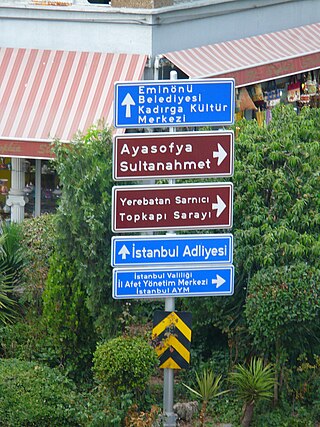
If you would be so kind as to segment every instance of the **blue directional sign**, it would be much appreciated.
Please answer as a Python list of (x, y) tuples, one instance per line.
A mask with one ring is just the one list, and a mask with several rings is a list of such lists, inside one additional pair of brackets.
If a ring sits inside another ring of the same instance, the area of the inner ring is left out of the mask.
[(148, 268), (142, 269), (131, 269), (117, 268), (113, 270), (113, 298), (118, 299), (144, 299), (174, 297), (218, 296), (223, 296), (232, 295), (234, 290), (234, 267), (231, 265), (208, 267), (200, 266), (196, 267), (192, 266), (187, 267), (162, 269), (158, 268), (152, 269)]
[(111, 264), (113, 267), (136, 266), (183, 265), (196, 263), (201, 264), (213, 264), (232, 263), (233, 259), (233, 236), (230, 234), (209, 234), (201, 235), (164, 235), (158, 236), (154, 235), (134, 236), (125, 237), (123, 236), (117, 236), (112, 238), (112, 245)]
[(135, 128), (183, 126), (196, 126), (209, 125), (213, 126), (228, 125), (234, 123), (235, 86), (234, 79), (220, 79), (182, 80), (143, 81), (135, 82), (115, 82), (115, 127)]

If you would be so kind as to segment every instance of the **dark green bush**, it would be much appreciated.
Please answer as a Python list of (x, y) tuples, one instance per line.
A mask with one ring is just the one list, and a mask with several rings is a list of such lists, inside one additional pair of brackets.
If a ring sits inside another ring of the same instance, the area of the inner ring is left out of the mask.
[(95, 377), (100, 384), (106, 387), (116, 394), (126, 392), (142, 392), (145, 388), (153, 372), (155, 367), (158, 363), (158, 359), (154, 350), (144, 339), (137, 337), (124, 337), (122, 336), (108, 341), (99, 345), (94, 353), (93, 366)]
[(27, 259), (23, 272), (25, 285), (21, 301), (28, 302), (35, 308), (37, 312), (41, 312), (42, 308), (42, 294), (48, 274), (49, 266), (49, 259), (53, 252), (56, 234), (55, 229), (55, 215), (51, 214), (46, 214), (38, 217), (24, 220), (21, 224), (21, 245)]
[(46, 326), (41, 318), (35, 318), (32, 316), (27, 316), (13, 324), (10, 324), (0, 327), (0, 357), (7, 359), (12, 358), (27, 361), (35, 361), (40, 362), (52, 367), (60, 365), (60, 361), (50, 336), (47, 332)]
[(308, 412), (303, 410), (297, 413), (291, 414), (287, 414), (280, 410), (274, 410), (266, 413), (257, 417), (257, 420), (252, 423), (252, 427), (314, 427), (314, 422)]
[(116, 396), (108, 394), (104, 388), (95, 388), (84, 395), (86, 406), (86, 411), (85, 427), (122, 427), (125, 418), (132, 403), (132, 394), (123, 394)]
[(82, 413), (73, 384), (56, 370), (31, 362), (25, 362), (14, 359), (2, 359), (0, 362), (0, 426), (11, 427), (29, 426), (46, 427), (51, 426), (68, 427), (81, 425), (80, 417)]

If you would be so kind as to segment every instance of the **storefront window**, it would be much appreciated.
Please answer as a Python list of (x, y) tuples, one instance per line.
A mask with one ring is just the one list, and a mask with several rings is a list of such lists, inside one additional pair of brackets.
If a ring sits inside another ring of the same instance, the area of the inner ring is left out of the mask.
[(320, 70), (316, 69), (299, 74), (277, 79), (270, 81), (266, 81), (242, 88), (237, 89), (236, 96), (236, 121), (244, 117), (256, 119), (259, 124), (268, 123), (272, 117), (272, 109), (280, 103), (291, 103), (297, 111), (306, 106), (312, 108), (320, 108)]
[[(49, 161), (43, 160), (41, 162), (41, 209), (40, 207), (41, 214), (48, 213), (53, 213), (56, 211), (58, 199), (60, 198), (62, 192), (59, 185), (59, 181), (56, 172)], [(35, 178), (36, 171), (35, 160), (31, 159), (26, 162), (25, 180), (26, 184), (24, 192), (28, 199), (28, 201), (25, 206), (25, 216), (30, 217), (35, 216), (35, 206), (36, 202), (35, 197), (36, 197)]]
[(73, 0), (32, 0), (32, 4), (44, 6), (70, 6), (73, 4)]
[(110, 0), (88, 0), (88, 3), (95, 4), (110, 4)]

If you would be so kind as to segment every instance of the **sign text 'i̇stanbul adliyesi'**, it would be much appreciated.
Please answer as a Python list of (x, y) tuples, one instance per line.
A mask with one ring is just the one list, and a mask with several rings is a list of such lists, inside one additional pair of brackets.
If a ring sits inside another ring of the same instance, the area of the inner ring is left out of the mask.
[[(132, 236), (129, 241), (114, 237), (112, 250), (117, 250), (112, 265), (122, 267), (113, 269), (113, 297), (118, 299), (137, 298), (156, 298), (188, 296), (233, 295), (234, 269), (232, 262), (232, 236), (211, 236), (205, 244), (203, 234), (189, 239), (171, 240), (171, 236), (163, 235), (152, 240), (147, 236)], [(192, 80), (137, 82), (116, 82), (115, 87), (115, 127), (126, 128), (209, 126), (221, 126), (233, 124), (234, 116), (234, 79), (204, 79)], [(127, 186), (113, 187), (113, 231), (118, 232), (230, 228), (232, 224), (232, 213), (233, 187), (231, 183), (212, 183), (208, 184), (194, 184)], [(114, 147), (114, 178), (120, 180), (159, 178), (233, 176), (233, 133), (224, 131), (207, 132), (207, 142), (202, 132), (181, 132), (176, 138), (173, 133), (150, 135), (124, 135), (124, 139), (116, 136)], [(138, 268), (142, 257), (147, 265), (159, 267)], [(176, 264), (164, 268), (165, 262), (173, 259)], [(209, 266), (209, 259), (215, 265)], [(125, 268), (126, 264), (132, 268)]]

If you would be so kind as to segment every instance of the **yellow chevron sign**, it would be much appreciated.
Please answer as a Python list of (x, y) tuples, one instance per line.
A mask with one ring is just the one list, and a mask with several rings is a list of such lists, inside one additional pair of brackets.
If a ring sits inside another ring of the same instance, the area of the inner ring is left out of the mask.
[(184, 369), (189, 367), (190, 363), (190, 348), (192, 331), (191, 330), (191, 313), (185, 312), (174, 312), (156, 311), (154, 314), (152, 337), (156, 352), (160, 360), (160, 368), (179, 369)]

